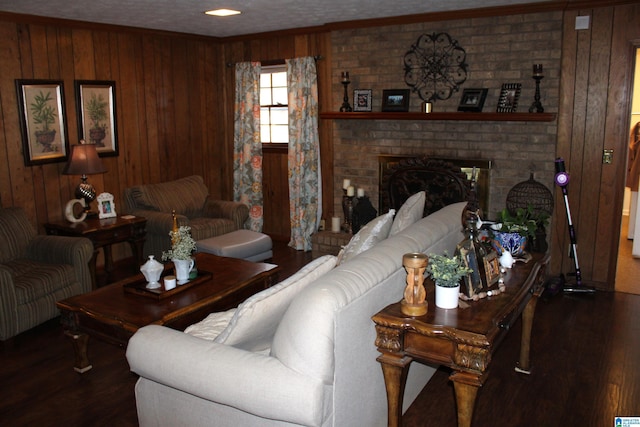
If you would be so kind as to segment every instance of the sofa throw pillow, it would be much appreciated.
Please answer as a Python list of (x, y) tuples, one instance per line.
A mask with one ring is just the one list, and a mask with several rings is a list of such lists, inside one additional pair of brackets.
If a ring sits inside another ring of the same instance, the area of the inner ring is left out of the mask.
[(252, 351), (262, 351), (271, 347), (271, 343), (277, 327), (281, 319), (291, 302), (302, 289), (336, 266), (336, 257), (332, 255), (326, 255), (311, 262), (287, 279), (249, 298), (239, 305), (237, 309), (226, 328), (213, 341)]
[(408, 198), (398, 211), (395, 217), (390, 231), (389, 236), (393, 236), (416, 222), (423, 217), (426, 195), (425, 191), (421, 191)]
[(377, 217), (365, 225), (356, 235), (352, 237), (348, 244), (339, 252), (337, 265), (343, 263), (372, 247), (379, 242), (385, 240), (389, 235), (390, 230), (392, 226), (395, 210), (391, 209), (388, 213)]
[(227, 327), (237, 308), (233, 308), (223, 312), (217, 312), (209, 314), (206, 318), (199, 322), (189, 326), (184, 331), (184, 332), (202, 339), (213, 340)]

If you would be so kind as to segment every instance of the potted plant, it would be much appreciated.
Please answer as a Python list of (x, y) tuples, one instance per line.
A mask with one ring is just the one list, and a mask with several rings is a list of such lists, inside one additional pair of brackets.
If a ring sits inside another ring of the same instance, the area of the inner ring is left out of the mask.
[(86, 106), (87, 114), (92, 122), (92, 126), (89, 130), (89, 137), (92, 143), (103, 146), (102, 140), (106, 137), (106, 132), (107, 124), (102, 122), (107, 119), (107, 113), (106, 109), (108, 106), (108, 102), (104, 100), (102, 95), (97, 96), (93, 93)]
[(49, 129), (49, 125), (54, 123), (57, 115), (55, 108), (48, 103), (53, 100), (51, 97), (51, 92), (47, 92), (46, 95), (41, 91), (34, 97), (34, 101), (29, 105), (33, 116), (33, 120), (36, 125), (41, 125), (41, 127), (35, 131), (36, 141), (43, 146), (43, 152), (49, 152), (54, 151), (52, 144), (55, 139), (56, 129)]
[(446, 251), (443, 255), (430, 254), (426, 271), (429, 276), (435, 283), (435, 298), (436, 306), (443, 308), (456, 308), (458, 304), (461, 278), (472, 272), (466, 265), (461, 255), (449, 256)]
[(536, 213), (530, 204), (526, 209), (520, 207), (513, 213), (506, 208), (501, 211), (499, 220), (496, 224), (492, 226), (493, 236), (492, 244), (500, 256), (504, 249), (508, 251), (513, 255), (516, 256), (522, 255), (526, 249), (527, 242), (532, 242), (540, 235), (539, 230), (542, 230), (544, 235), (544, 229), (548, 223), (549, 215), (542, 213)]
[(168, 234), (171, 236), (172, 246), (168, 251), (163, 251), (162, 256), (163, 261), (172, 260), (175, 266), (177, 283), (182, 284), (187, 283), (189, 279), (189, 274), (193, 269), (195, 262), (191, 256), (196, 247), (196, 242), (192, 237), (190, 232), (191, 228), (188, 226), (180, 226), (177, 231), (172, 231)]

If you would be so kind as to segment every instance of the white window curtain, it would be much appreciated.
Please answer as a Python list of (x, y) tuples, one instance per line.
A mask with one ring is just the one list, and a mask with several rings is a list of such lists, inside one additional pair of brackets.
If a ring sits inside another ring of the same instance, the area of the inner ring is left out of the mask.
[(322, 195), (318, 123), (318, 96), (316, 62), (312, 56), (287, 60), (289, 125), (289, 144), (288, 155), (291, 235), (290, 246), (298, 250), (310, 251), (312, 247), (311, 236), (317, 229), (321, 218)]
[(260, 107), (259, 98), (261, 65), (257, 62), (244, 62), (236, 64), (235, 71), (235, 100), (234, 123), (234, 200), (245, 203), (249, 207), (250, 215), (244, 227), (254, 231), (261, 232), (263, 227), (262, 158), (262, 146), (260, 138)]

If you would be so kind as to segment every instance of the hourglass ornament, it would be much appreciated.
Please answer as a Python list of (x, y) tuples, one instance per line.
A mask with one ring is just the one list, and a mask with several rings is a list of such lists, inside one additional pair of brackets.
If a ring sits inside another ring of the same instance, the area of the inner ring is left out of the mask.
[(349, 77), (349, 72), (347, 71), (343, 71), (341, 75), (341, 82), (344, 87), (344, 92), (343, 103), (340, 109), (340, 112), (353, 112), (352, 108), (349, 103), (348, 90), (348, 86), (350, 82)]
[(544, 109), (540, 101), (540, 81), (544, 78), (543, 71), (543, 64), (533, 64), (533, 78), (536, 82), (536, 87), (534, 101), (529, 109), (530, 113), (536, 112), (537, 113), (543, 113)]
[(428, 308), (428, 304), (426, 300), (426, 290), (424, 286), (424, 274), (428, 263), (428, 259), (426, 255), (422, 253), (408, 253), (403, 256), (403, 265), (407, 273), (406, 281), (406, 285), (401, 303), (401, 309), (402, 313), (408, 316), (421, 316), (427, 313)]

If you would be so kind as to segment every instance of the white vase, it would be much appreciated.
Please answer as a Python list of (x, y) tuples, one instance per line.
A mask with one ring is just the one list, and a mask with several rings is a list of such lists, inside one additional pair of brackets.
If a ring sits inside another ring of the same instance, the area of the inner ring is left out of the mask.
[(173, 259), (174, 267), (175, 265), (177, 284), (179, 285), (186, 284), (189, 280), (189, 274), (192, 270), (195, 263), (194, 259), (184, 260)]
[(460, 286), (452, 287), (446, 287), (435, 285), (435, 302), (437, 307), (447, 309), (453, 309), (458, 307), (459, 296)]

